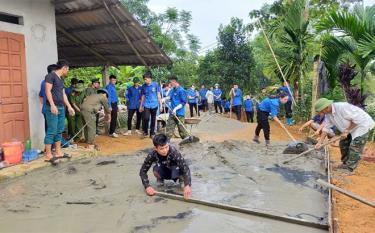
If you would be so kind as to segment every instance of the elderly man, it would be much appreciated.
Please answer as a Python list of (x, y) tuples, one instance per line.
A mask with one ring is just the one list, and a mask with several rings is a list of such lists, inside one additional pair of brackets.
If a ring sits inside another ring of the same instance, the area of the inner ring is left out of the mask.
[(325, 98), (321, 98), (315, 103), (315, 108), (318, 113), (325, 113), (324, 128), (319, 141), (316, 146), (316, 149), (320, 149), (322, 144), (330, 129), (334, 126), (341, 132), (341, 140), (339, 144), (341, 152), (341, 158), (342, 164), (338, 168), (348, 172), (353, 172), (358, 165), (363, 150), (368, 138), (369, 132), (374, 126), (375, 124), (370, 115), (360, 108), (351, 104), (344, 102), (333, 103), (333, 101)]

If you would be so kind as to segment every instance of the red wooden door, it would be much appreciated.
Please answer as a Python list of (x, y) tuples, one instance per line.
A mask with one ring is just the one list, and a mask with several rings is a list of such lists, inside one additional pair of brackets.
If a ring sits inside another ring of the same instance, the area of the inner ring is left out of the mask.
[(27, 88), (25, 56), (25, 50), (24, 35), (6, 32), (0, 32), (0, 144), (6, 141), (15, 140), (23, 141), (29, 137), (29, 118), (28, 111)]

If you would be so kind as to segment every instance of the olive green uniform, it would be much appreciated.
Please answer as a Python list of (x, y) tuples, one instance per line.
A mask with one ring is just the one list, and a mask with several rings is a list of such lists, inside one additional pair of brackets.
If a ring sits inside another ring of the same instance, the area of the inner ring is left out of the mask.
[[(75, 140), (75, 141), (79, 141), (82, 135), (83, 134), (76, 135), (83, 126), (83, 121), (81, 113), (75, 110), (75, 114), (76, 115), (72, 116), (72, 123), (71, 121), (72, 127), (72, 131), (70, 137), (71, 138), (75, 136), (76, 136)], [(71, 95), (69, 98), (70, 103), (73, 105), (74, 104), (79, 108), (81, 108), (81, 105), (85, 97), (85, 93), (83, 92), (81, 92), (77, 95)]]
[(88, 125), (85, 128), (84, 133), (85, 135), (86, 143), (90, 144), (94, 144), (94, 141), (96, 133), (96, 115), (99, 110), (103, 106), (106, 113), (110, 113), (108, 102), (107, 98), (102, 95), (104, 94), (92, 94), (94, 95), (87, 96), (84, 100), (81, 106), (81, 113), (83, 117), (83, 123)]
[(97, 89), (90, 87), (86, 89), (85, 92), (86, 96), (91, 96), (89, 95), (97, 94), (98, 89)]

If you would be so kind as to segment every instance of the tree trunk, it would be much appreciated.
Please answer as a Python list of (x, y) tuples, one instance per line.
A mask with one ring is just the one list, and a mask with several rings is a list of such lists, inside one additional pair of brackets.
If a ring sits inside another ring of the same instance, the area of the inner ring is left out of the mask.
[(314, 117), (315, 113), (315, 105), (318, 95), (319, 76), (319, 71), (320, 59), (318, 59), (315, 63), (314, 61), (313, 70), (312, 87), (312, 93), (311, 110), (311, 117)]

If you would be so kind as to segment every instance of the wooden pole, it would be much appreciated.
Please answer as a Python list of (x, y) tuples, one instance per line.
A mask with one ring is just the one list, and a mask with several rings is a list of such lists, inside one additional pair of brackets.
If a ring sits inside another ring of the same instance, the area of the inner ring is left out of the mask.
[(375, 202), (368, 200), (360, 196), (349, 191), (343, 189), (334, 185), (328, 183), (318, 178), (317, 183), (326, 187), (332, 189), (345, 195), (360, 202), (369, 206), (375, 208)]
[(176, 200), (185, 202), (190, 203), (202, 205), (219, 209), (236, 212), (251, 215), (270, 219), (294, 224), (306, 226), (314, 228), (322, 229), (326, 230), (328, 229), (328, 225), (322, 223), (314, 222), (298, 218), (282, 215), (278, 215), (262, 211), (256, 210), (246, 209), (238, 207), (225, 204), (211, 202), (192, 198), (184, 199), (183, 196), (176, 195), (163, 192), (156, 192), (156, 195), (160, 197)]
[[(271, 45), (263, 27), (260, 20), (258, 22), (265, 38), (270, 50), (278, 68), (283, 79), (284, 83), (287, 83), (287, 87), (289, 92), (292, 93), (290, 87), (289, 83), (288, 83), (282, 70), (277, 59), (273, 49)], [(294, 98), (293, 95), (291, 95), (293, 104), (296, 106), (296, 103)]]

